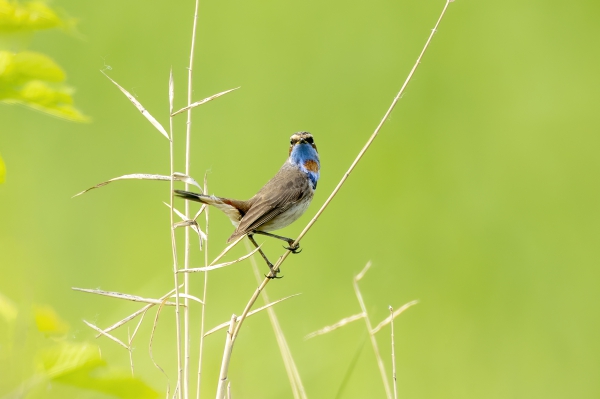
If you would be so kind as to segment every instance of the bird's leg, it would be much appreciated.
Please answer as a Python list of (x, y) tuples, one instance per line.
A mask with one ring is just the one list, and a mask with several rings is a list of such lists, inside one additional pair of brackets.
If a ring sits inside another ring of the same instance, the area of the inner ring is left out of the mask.
[(299, 244), (293, 245), (294, 244), (294, 240), (289, 238), (269, 233), (263, 231), (255, 230), (254, 233), (263, 235), (282, 240), (283, 241), (287, 242), (289, 246), (283, 248), (290, 250), (292, 253), (296, 254), (301, 252), (301, 250), (299, 250), (300, 246)]
[(272, 279), (275, 278), (282, 278), (276, 276), (279, 272), (279, 270), (273, 272), (273, 265), (268, 259), (253, 237), (253, 234), (247, 234), (247, 236), (252, 243), (258, 250), (270, 269), (271, 273), (265, 277)]

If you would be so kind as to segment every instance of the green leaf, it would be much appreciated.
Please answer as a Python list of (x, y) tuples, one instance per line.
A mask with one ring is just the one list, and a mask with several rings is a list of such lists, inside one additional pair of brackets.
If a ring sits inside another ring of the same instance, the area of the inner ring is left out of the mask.
[(26, 51), (15, 53), (7, 51), (0, 51), (0, 84), (20, 85), (31, 80), (41, 80), (51, 82), (61, 82), (65, 80), (66, 76), (63, 70), (49, 57), (41, 53)]
[(97, 346), (87, 343), (72, 343), (65, 342), (44, 351), (40, 358), (40, 365), (44, 374), (53, 379), (69, 377), (72, 373), (78, 373), (82, 371), (89, 371), (106, 364), (101, 357), (99, 349)]
[(65, 22), (50, 8), (43, 1), (33, 1), (25, 3), (21, 3), (14, 1), (4, 0), (0, 0), (0, 33), (12, 33), (22, 31), (31, 31), (47, 29), (66, 25)]
[(57, 382), (104, 393), (125, 399), (147, 399), (158, 398), (159, 394), (140, 379), (131, 376), (125, 372), (115, 372), (103, 373), (106, 363), (101, 357), (98, 346), (85, 343), (63, 343), (43, 353), (41, 360), (42, 373)]
[(37, 110), (57, 117), (79, 122), (86, 122), (90, 120), (73, 106), (72, 89), (62, 83), (65, 79), (65, 73), (52, 59), (40, 53), (28, 52), (13, 53), (8, 51), (0, 51), (0, 101), (11, 104), (21, 104)]
[(69, 328), (68, 324), (62, 320), (54, 310), (53, 308), (47, 305), (42, 305), (34, 307), (34, 315), (35, 321), (38, 331), (45, 333), (47, 335), (64, 335), (68, 332)]
[[(56, 117), (78, 122), (88, 122), (90, 119), (73, 106), (72, 89), (62, 83), (66, 80), (66, 75), (62, 68), (49, 57), (41, 53), (26, 51), (16, 53), (2, 50), (0, 54), (0, 101), (11, 104), (21, 104)], [(8, 17), (4, 14), (9, 14), (12, 9), (13, 3), (9, 3), (5, 0), (0, 0), (0, 34), (2, 30), (2, 24)], [(32, 7), (34, 3), (27, 3)]]

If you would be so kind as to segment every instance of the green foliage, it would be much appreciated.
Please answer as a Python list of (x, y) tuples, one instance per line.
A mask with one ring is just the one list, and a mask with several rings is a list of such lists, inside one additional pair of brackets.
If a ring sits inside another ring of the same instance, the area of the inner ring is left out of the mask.
[(0, 101), (8, 103), (19, 103), (54, 116), (78, 122), (85, 122), (89, 119), (73, 106), (72, 89), (67, 86), (60, 84), (65, 78), (65, 73), (53, 60), (42, 54), (28, 51), (17, 53), (12, 53), (8, 51), (0, 51)]
[[(53, 383), (101, 393), (124, 399), (138, 399), (155, 398), (160, 395), (140, 379), (132, 376), (128, 371), (116, 371), (108, 368), (98, 346), (87, 342), (73, 342), (64, 338), (69, 330), (68, 326), (49, 305), (34, 306), (33, 317), (19, 309), (7, 298), (0, 294), (0, 331), (4, 331), (0, 336), (0, 373), (3, 377), (0, 382), (0, 397), (6, 392), (18, 393), (29, 398), (47, 397), (62, 397), (61, 389), (55, 388), (50, 393), (42, 388)], [(20, 370), (29, 370), (29, 377), (23, 378)]]
[(34, 307), (34, 316), (37, 330), (48, 335), (56, 335), (63, 336), (68, 332), (69, 328), (68, 324), (61, 319), (51, 306), (43, 305)]
[(125, 399), (149, 399), (159, 397), (158, 393), (148, 386), (142, 381), (123, 372), (105, 373), (106, 363), (102, 358), (98, 346), (87, 343), (68, 343), (64, 342), (42, 352), (39, 358), (41, 372), (51, 380), (81, 388), (101, 392)]
[(50, 57), (36, 52), (26, 51), (12, 51), (23, 46), (18, 43), (38, 30), (67, 26), (68, 24), (43, 2), (30, 2), (23, 4), (0, 0), (0, 101), (11, 104), (21, 104), (56, 117), (78, 122), (87, 122), (89, 119), (73, 106), (72, 89), (64, 84), (67, 75)]
[(33, 1), (22, 4), (16, 1), (0, 0), (0, 33), (26, 32), (38, 30), (48, 29), (65, 25), (59, 16), (42, 1)]

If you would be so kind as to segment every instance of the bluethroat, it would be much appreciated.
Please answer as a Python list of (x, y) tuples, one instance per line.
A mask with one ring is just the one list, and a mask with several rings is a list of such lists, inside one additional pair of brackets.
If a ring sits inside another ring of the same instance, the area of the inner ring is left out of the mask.
[[(287, 249), (294, 253), (300, 252), (298, 244), (294, 245), (294, 239), (268, 233), (288, 226), (300, 217), (307, 209), (314, 195), (320, 174), (320, 161), (316, 146), (312, 135), (307, 132), (299, 132), (291, 135), (288, 158), (276, 175), (261, 188), (258, 193), (248, 200), (238, 200), (201, 194), (179, 190), (175, 190), (176, 195), (185, 199), (195, 201), (214, 206), (225, 213), (236, 228), (234, 232), (226, 242), (230, 242), (246, 234), (252, 243), (257, 248), (271, 270), (274, 266), (267, 258), (254, 239), (255, 234), (265, 235), (285, 241), (288, 245)], [(273, 272), (269, 276), (274, 277)]]

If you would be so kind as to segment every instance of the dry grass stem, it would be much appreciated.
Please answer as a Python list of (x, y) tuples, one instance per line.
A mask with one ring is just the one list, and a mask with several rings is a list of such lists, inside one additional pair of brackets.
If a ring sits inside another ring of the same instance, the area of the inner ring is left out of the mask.
[(205, 209), (206, 209), (208, 213), (208, 206), (206, 204), (202, 204), (202, 205), (198, 212), (197, 212), (192, 220), (196, 221), (198, 217), (202, 214)]
[[(179, 297), (182, 298), (189, 299), (197, 302), (201, 304), (203, 304), (203, 301), (196, 297), (189, 294), (181, 293), (179, 293)], [(175, 297), (174, 295), (170, 297)], [(187, 305), (182, 305), (185, 306)]]
[[(162, 304), (163, 300), (149, 298), (145, 298), (128, 294), (98, 290), (94, 289), (87, 289), (72, 287), (73, 290), (83, 292), (89, 293), (121, 299), (136, 302), (140, 302), (154, 304)], [(165, 305), (171, 306), (175, 306), (177, 303), (170, 302), (166, 302)]]
[[(198, 362), (197, 384), (196, 395), (196, 399), (200, 399), (201, 386), (202, 366), (204, 343), (205, 338), (204, 334), (205, 328), (205, 315), (208, 279), (209, 273), (204, 273), (203, 297), (203, 301), (200, 325), (200, 334), (199, 341)], [(207, 236), (204, 254), (204, 265), (209, 266), (208, 243), (209, 221), (209, 208), (204, 204), (194, 219), (195, 221), (205, 207), (206, 208), (205, 215), (205, 229)], [(208, 192), (207, 172), (204, 176), (204, 192)]]
[(137, 99), (102, 71), (101, 71), (110, 81), (116, 85), (131, 102), (158, 131), (162, 134), (169, 140), (169, 136), (166, 131), (160, 123), (145, 109)]
[[(136, 317), (141, 314), (144, 315), (146, 311), (156, 305), (152, 304), (147, 305), (123, 319), (104, 329), (103, 332), (109, 332), (125, 324)], [(166, 298), (170, 297), (175, 291), (175, 289), (173, 289), (159, 299), (162, 301)], [(97, 335), (96, 338), (97, 338), (101, 335)]]
[[(190, 227), (197, 233), (199, 240), (199, 248), (201, 252), (203, 249), (203, 242), (208, 240), (207, 234), (202, 231), (196, 220), (205, 209), (207, 209), (207, 207), (204, 203), (193, 219), (188, 220), (186, 216), (175, 208), (171, 209), (184, 221), (176, 223), (173, 225), (175, 228), (182, 227)], [(167, 207), (171, 208), (170, 204), (164, 203)]]
[(337, 329), (342, 327), (354, 321), (359, 320), (365, 317), (365, 314), (361, 313), (343, 319), (338, 322), (311, 333), (305, 336), (305, 339), (309, 339), (321, 335), (326, 334)]
[[(105, 186), (110, 183), (115, 181), (122, 180), (129, 180), (133, 179), (138, 180), (147, 180), (168, 181), (172, 181), (171, 176), (168, 176), (153, 174), (135, 173), (137, 174), (129, 174), (117, 177), (100, 183), (74, 195), (72, 198), (79, 196), (91, 190), (99, 188)], [(192, 184), (194, 184), (199, 186), (197, 182), (192, 178), (183, 174), (179, 173), (171, 174), (175, 180), (187, 182), (190, 181), (196, 182)]]
[(93, 329), (99, 333), (101, 335), (105, 336), (110, 339), (117, 343), (123, 347), (128, 350), (130, 349), (128, 345), (127, 345), (117, 338), (112, 335), (108, 334), (98, 327), (90, 323), (85, 320), (82, 321), (89, 327)]
[[(417, 68), (421, 63), (422, 58), (428, 48), (435, 33), (449, 5), (454, 0), (446, 0), (444, 7), (434, 27), (407, 78), (378, 125), (349, 168), (333, 191), (319, 210), (302, 231), (291, 246), (297, 245), (307, 233), (337, 194), (349, 176), (377, 136), (401, 97), (414, 74)], [(269, 282), (270, 278), (266, 278), (251, 297), (246, 306), (238, 323), (234, 332), (234, 339), (236, 338), (242, 325), (244, 319), (255, 302), (262, 290)], [(278, 271), (280, 266), (292, 251), (288, 250), (277, 260), (270, 274), (271, 278)]]
[(128, 326), (128, 351), (130, 363), (131, 373), (133, 378), (135, 376), (134, 369), (134, 365), (132, 353), (131, 340), (132, 340), (131, 337), (130, 331)]
[(370, 146), (375, 139), (399, 100), (402, 96), (408, 84), (412, 78), (430, 44), (431, 41), (439, 25), (445, 14), (449, 4), (452, 0), (446, 0), (444, 7), (435, 25), (413, 67), (406, 78), (404, 83), (373, 133), (359, 153), (349, 168), (328, 198), (313, 218), (312, 218), (298, 237), (292, 247), (301, 240), (314, 224), (341, 188), (349, 176)]
[[(166, 377), (167, 381), (167, 391), (166, 396), (169, 397), (170, 387), (170, 380), (167, 374), (164, 370), (155, 360), (153, 356), (153, 352), (152, 348), (153, 340), (155, 332), (157, 326), (160, 313), (163, 307), (162, 304), (158, 307), (152, 327), (149, 342), (149, 355), (152, 362), (157, 369), (161, 371), (162, 374)], [(178, 387), (178, 384), (175, 386)]]
[(188, 172), (185, 174), (178, 172), (173, 172), (173, 177), (174, 175), (175, 180), (183, 182), (188, 185), (191, 184), (195, 186), (202, 192), (202, 188), (198, 182), (194, 179), (190, 177)]
[(378, 346), (375, 336), (372, 332), (372, 326), (367, 311), (366, 306), (358, 285), (358, 281), (363, 278), (365, 274), (369, 269), (372, 262), (368, 262), (364, 269), (354, 278), (353, 284), (355, 293), (363, 314), (366, 326), (369, 332), (369, 336), (379, 368), (387, 398), (391, 399), (392, 397), (391, 391), (384, 364)]
[[(307, 397), (300, 375), (288, 344), (278, 320), (277, 316), (273, 308), (269, 307), (267, 311), (283, 360), (287, 375), (291, 386), (294, 399), (306, 399)], [(262, 279), (256, 260), (253, 256), (251, 259), (252, 268), (257, 282), (260, 283)], [(269, 303), (270, 301), (266, 289), (262, 291), (262, 298), (264, 303)], [(247, 250), (250, 250), (250, 246), (248, 242), (245, 242)]]
[(136, 326), (133, 333), (129, 338), (129, 342), (128, 342), (130, 349), (132, 346), (132, 344), (135, 337), (136, 336), (141, 325), (145, 316), (146, 312), (144, 312), (141, 317)]
[[(248, 313), (247, 316), (248, 317), (252, 316), (279, 303), (302, 294), (298, 293), (280, 299), (258, 308)], [(205, 337), (228, 326), (231, 322), (225, 322), (218, 325), (210, 330), (204, 334)], [(237, 316), (236, 322), (237, 324), (241, 320), (241, 316)]]
[[(348, 324), (357, 320), (364, 319), (369, 336), (378, 365), (386, 393), (386, 398), (391, 399), (392, 394), (387, 377), (383, 361), (376, 341), (375, 334), (388, 324), (389, 324), (399, 315), (412, 306), (419, 302), (417, 301), (412, 301), (404, 305), (399, 309), (395, 311), (391, 311), (390, 315), (377, 326), (373, 328), (367, 312), (365, 303), (358, 285), (358, 282), (364, 277), (373, 264), (369, 261), (365, 266), (353, 279), (353, 287), (362, 312), (358, 314), (345, 318), (334, 324), (323, 328), (307, 335), (306, 339), (331, 332)], [(397, 389), (395, 383), (395, 356), (393, 352), (392, 357), (393, 357), (394, 379), (394, 397), (397, 398)]]
[(371, 331), (371, 334), (375, 334), (381, 330), (384, 326), (391, 323), (391, 321), (401, 314), (406, 310), (411, 307), (415, 305), (419, 302), (418, 300), (414, 300), (407, 303), (398, 309), (385, 319)]
[(200, 105), (202, 105), (219, 97), (236, 90), (240, 88), (241, 87), (235, 87), (237, 88), (230, 89), (216, 94), (199, 101), (191, 104), (171, 114), (173, 116), (190, 110)]
[[(188, 221), (195, 222), (199, 216), (203, 213), (207, 206), (206, 204), (202, 204), (201, 208), (199, 210), (194, 217), (194, 218), (188, 220), (188, 218), (182, 213), (175, 208), (173, 209), (176, 214), (184, 221)], [(167, 203), (163, 202), (167, 207), (171, 206)]]
[(393, 307), (389, 306), (390, 313), (391, 337), (391, 345), (392, 367), (392, 374), (394, 394), (394, 399), (398, 399), (397, 386), (396, 369), (395, 352), (394, 333), (393, 314), (394, 316)]
[[(187, 93), (187, 104), (188, 108), (187, 113), (185, 152), (185, 173), (190, 176), (191, 164), (191, 139), (192, 117), (191, 107), (192, 103), (193, 83), (194, 59), (199, 6), (199, 0), (195, 0), (195, 5), (190, 48), (190, 53), (188, 70)], [(189, 399), (189, 370), (190, 348), (190, 338), (189, 333), (190, 327), (189, 312), (189, 308), (186, 308), (184, 314), (184, 359), (183, 382), (183, 395), (185, 399)], [(189, 229), (185, 229), (184, 265), (183, 269), (189, 269), (190, 249), (191, 251)], [(185, 293), (189, 294), (189, 274), (184, 274), (184, 280), (185, 284), (184, 289)], [(190, 211), (189, 202), (185, 200), (185, 214), (189, 215)], [(185, 191), (189, 190), (189, 184), (185, 183)], [(173, 119), (173, 109), (170, 110), (171, 120)], [(203, 313), (205, 308), (203, 307)]]
[(230, 321), (228, 330), (226, 336), (226, 340), (219, 379), (216, 398), (219, 399), (224, 399), (226, 392), (226, 385), (229, 365), (231, 357), (233, 346), (234, 341), (233, 334), (237, 320), (236, 314), (233, 314)]
[(211, 263), (209, 266), (211, 266), (215, 264), (221, 259), (235, 246), (246, 236), (241, 236), (232, 243), (225, 248)]
[(229, 266), (240, 262), (250, 257), (259, 250), (260, 246), (259, 247), (247, 254), (235, 260), (214, 265), (205, 267), (188, 269), (180, 269), (179, 272), (182, 273), (188, 273), (205, 272)]
[(369, 261), (361, 271), (355, 276), (354, 280), (358, 282), (359, 281), (361, 280), (368, 271), (372, 265), (372, 262)]
[[(169, 143), (170, 177), (169, 197), (170, 203), (170, 211), (169, 213), (171, 246), (172, 250), (174, 287), (176, 304), (175, 312), (176, 332), (177, 364), (177, 378), (176, 391), (179, 399), (181, 399), (181, 390), (180, 390), (183, 373), (182, 366), (182, 350), (181, 339), (180, 296), (179, 288), (180, 286), (178, 272), (179, 267), (178, 265), (177, 246), (175, 234), (174, 219), (174, 182), (176, 178), (174, 170), (174, 146), (173, 117), (169, 116), (169, 123), (170, 136)], [(173, 112), (174, 91), (174, 85), (173, 72), (171, 68), (169, 76), (169, 115)], [(166, 375), (166, 373), (157, 365), (152, 356), (152, 339), (162, 304), (157, 313), (151, 335), (149, 348), (151, 357), (154, 364), (158, 368)], [(188, 186), (187, 181), (184, 185)]]

